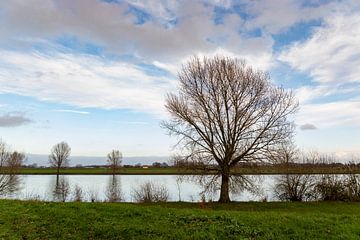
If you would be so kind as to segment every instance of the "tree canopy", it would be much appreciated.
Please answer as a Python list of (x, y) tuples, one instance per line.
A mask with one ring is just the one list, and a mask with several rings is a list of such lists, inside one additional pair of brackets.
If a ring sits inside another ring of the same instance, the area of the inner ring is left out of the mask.
[(242, 60), (219, 56), (211, 58), (202, 58), (194, 57), (185, 65), (179, 73), (179, 86), (178, 91), (167, 95), (165, 106), (172, 118), (163, 124), (170, 134), (177, 136), (179, 140), (178, 144), (182, 149), (183, 158), (187, 161), (204, 163), (206, 165), (217, 165), (221, 179), (221, 185), (220, 202), (229, 202), (229, 182), (232, 168), (239, 162), (248, 162), (267, 161), (269, 154), (277, 150), (279, 144), (287, 140), (292, 134), (294, 128), (289, 116), (297, 111), (298, 105), (291, 91), (272, 85), (268, 73), (253, 69)]

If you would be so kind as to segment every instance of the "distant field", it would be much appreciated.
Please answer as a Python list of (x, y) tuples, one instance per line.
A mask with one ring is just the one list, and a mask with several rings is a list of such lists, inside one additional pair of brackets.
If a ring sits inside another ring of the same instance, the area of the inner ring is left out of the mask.
[[(118, 170), (116, 174), (124, 174), (122, 175), (130, 174), (128, 175), (137, 174), (177, 174), (180, 172), (179, 169), (175, 168), (150, 168), (146, 169), (140, 168), (123, 168), (119, 170)], [(85, 174), (93, 175), (100, 174), (98, 175), (105, 174), (103, 175), (112, 174), (111, 170), (107, 168), (66, 168), (60, 170), (61, 175), (62, 174), (80, 174), (78, 175)], [(56, 169), (48, 168), (21, 168), (18, 173), (21, 174), (56, 174)]]
[[(318, 167), (314, 166), (308, 167), (297, 167), (285, 168), (274, 166), (263, 166), (259, 167), (249, 167), (239, 168), (233, 171), (233, 173), (238, 174), (307, 174), (331, 174), (356, 173), (360, 174), (360, 167), (353, 168), (350, 170), (344, 167)], [(118, 170), (116, 174), (125, 175), (165, 175), (186, 174), (190, 175), (197, 174), (214, 174), (214, 171), (210, 171), (205, 173), (201, 171), (183, 169), (181, 168), (170, 167), (164, 168), (151, 168), (122, 168)], [(106, 175), (111, 173), (110, 169), (106, 168), (65, 168), (60, 171), (61, 174), (86, 174), (93, 175), (102, 174)], [(48, 168), (23, 168), (18, 171), (18, 174), (56, 174), (56, 169)]]
[(214, 204), (207, 205), (196, 203), (131, 204), (127, 203), (65, 203), (25, 202), (10, 200), (0, 200), (0, 239), (360, 239), (360, 203), (328, 202), (298, 203), (281, 202), (263, 203), (250, 202), (246, 203), (233, 203), (224, 205)]

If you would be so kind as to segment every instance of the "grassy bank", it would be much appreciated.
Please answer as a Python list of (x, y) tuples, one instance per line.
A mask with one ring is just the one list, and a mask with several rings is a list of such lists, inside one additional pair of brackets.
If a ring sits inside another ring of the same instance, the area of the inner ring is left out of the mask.
[[(233, 170), (233, 173), (240, 174), (337, 174), (356, 173), (360, 174), (360, 167), (349, 169), (345, 167), (318, 167), (314, 166), (308, 167), (294, 167), (286, 168), (275, 166), (260, 166), (256, 167), (246, 167), (240, 168)], [(189, 175), (202, 174), (205, 172), (172, 167), (162, 168), (158, 168), (150, 167), (148, 168), (122, 168), (118, 170), (116, 174), (123, 175), (168, 175), (185, 174)], [(89, 175), (104, 175), (113, 174), (109, 168), (105, 168), (65, 168), (60, 170), (60, 174)], [(30, 174), (49, 175), (56, 174), (56, 169), (52, 168), (22, 168), (18, 170), (17, 174)], [(205, 174), (213, 174), (215, 171), (209, 171)]]
[(189, 203), (139, 204), (83, 203), (60, 203), (26, 202), (6, 200), (0, 200), (0, 239), (360, 239), (360, 203), (340, 203), (332, 202), (310, 203), (235, 203), (223, 205), (216, 204), (208, 205)]

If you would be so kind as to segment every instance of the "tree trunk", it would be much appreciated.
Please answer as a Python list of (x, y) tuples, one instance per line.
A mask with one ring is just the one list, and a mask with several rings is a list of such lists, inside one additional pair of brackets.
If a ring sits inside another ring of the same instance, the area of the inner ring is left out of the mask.
[(222, 173), (221, 178), (222, 176), (221, 183), (221, 188), (219, 202), (222, 203), (228, 203), (230, 202), (229, 191), (229, 184), (230, 178), (229, 173)]
[(59, 174), (57, 174), (56, 177), (56, 188), (59, 184)]

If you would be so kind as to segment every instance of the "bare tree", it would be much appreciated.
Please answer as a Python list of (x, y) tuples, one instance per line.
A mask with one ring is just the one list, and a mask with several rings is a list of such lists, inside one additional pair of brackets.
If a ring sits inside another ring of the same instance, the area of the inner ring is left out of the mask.
[(19, 179), (17, 175), (16, 174), (19, 169), (24, 161), (25, 159), (25, 154), (17, 152), (16, 151), (12, 152), (9, 149), (9, 148), (6, 143), (0, 140), (0, 195), (3, 194), (10, 193), (18, 189), (19, 183)]
[(53, 146), (53, 147), (49, 156), (49, 162), (52, 167), (56, 167), (57, 171), (57, 175), (59, 175), (60, 171), (61, 168), (66, 167), (67, 167), (69, 163), (69, 159), (71, 151), (71, 149), (67, 143), (65, 142), (61, 142)]
[(108, 159), (107, 160), (108, 164), (112, 171), (112, 174), (115, 174), (116, 172), (120, 167), (122, 162), (122, 157), (123, 159), (122, 153), (118, 150), (112, 150), (107, 156)]
[(221, 177), (220, 197), (219, 202), (230, 202), (229, 193), (229, 185), (232, 168), (242, 162), (253, 162), (269, 160), (268, 156), (276, 147), (280, 143), (289, 137), (293, 131), (293, 124), (287, 117), (296, 112), (298, 105), (292, 93), (282, 88), (271, 85), (268, 74), (253, 69), (240, 60), (217, 56), (218, 57), (200, 59), (195, 57), (184, 66), (179, 74), (179, 91), (175, 94), (171, 93), (167, 95), (166, 107), (172, 119), (162, 124), (169, 132), (169, 134), (177, 136), (179, 140), (178, 145), (184, 150), (182, 154), (187, 161), (204, 163), (205, 166), (217, 166), (217, 170)]

